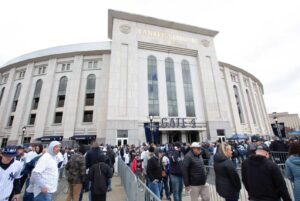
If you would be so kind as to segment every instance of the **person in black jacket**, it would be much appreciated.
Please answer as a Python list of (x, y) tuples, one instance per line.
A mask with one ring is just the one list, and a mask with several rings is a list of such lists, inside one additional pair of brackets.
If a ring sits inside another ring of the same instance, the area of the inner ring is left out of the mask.
[(100, 148), (97, 142), (95, 141), (93, 142), (92, 143), (92, 148), (88, 151), (87, 152), (85, 158), (86, 156), (86, 168), (88, 169), (98, 161), (98, 156), (100, 155), (104, 155), (103, 151)]
[(275, 201), (280, 200), (281, 197), (283, 201), (291, 201), (291, 199), (287, 189), (285, 181), (281, 172), (279, 168), (275, 163), (268, 159), (270, 155), (269, 154), (269, 149), (266, 144), (262, 144), (257, 146), (256, 155), (251, 156), (242, 163), (242, 180), (247, 191), (249, 196), (249, 200), (258, 201)]
[(221, 197), (225, 198), (226, 201), (238, 201), (239, 197), (239, 193), (241, 188), (241, 184), (239, 176), (230, 158), (232, 157), (232, 149), (230, 145), (223, 143), (219, 145), (219, 147), (218, 152), (215, 154), (214, 159), (214, 165), (215, 177), (216, 189), (218, 193)]
[(193, 142), (190, 147), (192, 149), (185, 156), (183, 162), (182, 171), (185, 188), (186, 191), (191, 191), (190, 193), (191, 201), (198, 201), (199, 196), (201, 196), (201, 200), (204, 201), (208, 201), (210, 200), (209, 191), (209, 187), (206, 183), (206, 179), (207, 179), (204, 165), (203, 160), (201, 156), (201, 146), (198, 142)]
[(113, 173), (111, 168), (105, 163), (105, 159), (106, 160), (104, 155), (99, 155), (98, 158), (98, 163), (95, 164), (90, 168), (89, 173), (89, 178), (91, 182), (91, 186), (90, 188), (92, 196), (92, 201), (106, 201), (106, 196), (108, 185), (108, 179), (111, 178), (112, 178)]
[(155, 152), (152, 157), (148, 160), (147, 168), (146, 172), (149, 180), (149, 184), (148, 185), (150, 190), (159, 198), (160, 198), (160, 192), (162, 177), (162, 171), (158, 156), (158, 149), (156, 152), (155, 149), (152, 145), (149, 149), (150, 154), (151, 153)]

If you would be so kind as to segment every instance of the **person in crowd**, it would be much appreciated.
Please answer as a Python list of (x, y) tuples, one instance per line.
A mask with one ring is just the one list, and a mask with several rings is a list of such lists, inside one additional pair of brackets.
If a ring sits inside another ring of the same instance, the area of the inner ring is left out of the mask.
[(287, 189), (285, 181), (278, 166), (273, 162), (269, 159), (270, 155), (269, 153), (269, 149), (266, 144), (262, 144), (257, 146), (256, 154), (251, 156), (245, 160), (242, 164), (242, 180), (245, 187), (248, 192), (249, 200), (258, 201), (276, 201), (281, 199), (281, 197), (283, 201), (291, 201), (291, 199)]
[[(142, 180), (145, 184), (146, 180), (146, 172), (147, 168), (148, 156), (148, 148), (144, 143), (144, 145), (141, 150), (143, 152), (141, 152), (142, 168)], [(147, 186), (147, 183), (146, 184)]]
[(240, 179), (235, 167), (231, 160), (232, 154), (232, 149), (230, 145), (225, 143), (223, 143), (219, 145), (219, 147), (218, 152), (215, 154), (214, 159), (214, 165), (215, 177), (216, 189), (217, 193), (227, 201), (238, 201), (239, 197), (239, 193), (241, 188), (241, 184)]
[[(26, 152), (25, 154), (25, 149), (23, 145), (18, 145), (16, 148), (17, 155), (15, 156), (15, 160), (20, 161), (23, 168), (21, 173), (20, 184), (21, 189), (22, 189), (24, 184), (26, 180), (26, 176), (23, 173), (23, 171), (25, 167), (26, 162), (25, 158)], [(12, 199), (14, 195), (14, 192), (12, 192), (10, 196), (9, 200), (13, 200)]]
[(169, 152), (168, 156), (170, 161), (170, 175), (171, 187), (173, 195), (173, 200), (176, 201), (182, 201), (183, 182), (182, 173), (182, 164), (184, 157), (183, 153), (181, 151), (181, 145), (179, 142), (175, 142), (177, 143), (174, 143), (174, 148), (172, 148)]
[(132, 172), (136, 175), (137, 179), (140, 179), (141, 178), (141, 174), (143, 170), (142, 169), (142, 160), (141, 160), (139, 155), (137, 152), (135, 156), (133, 155), (135, 157), (132, 162), (131, 164), (131, 168)]
[(193, 142), (190, 146), (191, 150), (186, 154), (183, 161), (182, 170), (183, 179), (185, 187), (185, 189), (188, 193), (190, 190), (191, 201), (198, 201), (198, 199), (200, 196), (202, 201), (208, 201), (210, 200), (209, 191), (209, 187), (206, 183), (206, 176), (205, 169), (202, 157), (201, 156), (201, 145), (197, 142)]
[[(108, 165), (112, 168), (113, 174), (114, 172), (114, 168), (115, 158), (115, 154), (113, 150), (110, 145), (107, 145), (107, 150), (106, 152), (107, 160), (110, 160), (106, 162), (110, 163)], [(109, 182), (108, 187), (108, 191), (112, 191), (112, 188), (111, 179), (110, 177), (108, 184)]]
[(9, 197), (13, 193), (12, 200), (20, 201), (21, 183), (20, 181), (21, 177), (21, 173), (23, 169), (23, 164), (19, 161), (16, 160), (15, 157), (17, 155), (16, 146), (10, 145), (8, 145), (1, 150), (0, 163), (0, 189), (1, 191), (0, 196), (0, 200), (3, 201), (9, 201)]
[(65, 168), (67, 172), (67, 177), (69, 188), (68, 195), (66, 201), (78, 201), (79, 199), (82, 186), (85, 181), (86, 170), (85, 163), (85, 159), (83, 156), (82, 149), (79, 149), (79, 150), (75, 152), (69, 160), (69, 162), (67, 163)]
[(125, 150), (124, 157), (124, 161), (127, 166), (130, 166), (130, 156), (128, 150)]
[(100, 155), (104, 155), (102, 150), (100, 148), (97, 141), (93, 141), (92, 144), (91, 150), (87, 151), (85, 158), (86, 156), (86, 168), (88, 169), (93, 165), (97, 163), (98, 163), (98, 156)]
[(250, 142), (247, 146), (247, 157), (249, 157), (253, 155), (255, 155), (256, 150), (257, 146), (262, 144), (263, 143), (263, 139), (261, 137), (257, 136), (252, 136), (251, 139), (251, 144)]
[(155, 150), (154, 146), (150, 146), (149, 151), (150, 153), (154, 153), (152, 157), (148, 159), (147, 171), (147, 175), (149, 180), (149, 184), (148, 185), (150, 190), (159, 198), (160, 198), (160, 192), (162, 176), (162, 171), (159, 160), (158, 154), (158, 150)]
[(65, 168), (67, 164), (70, 159), (71, 155), (71, 150), (67, 147), (66, 147), (63, 153), (63, 159), (62, 166), (62, 170), (60, 174), (61, 174), (60, 177), (60, 178), (64, 178), (65, 176)]
[(56, 162), (57, 160), (57, 164), (59, 171), (59, 178), (61, 179), (63, 177), (64, 167), (64, 157), (61, 151), (55, 156)]
[(43, 153), (43, 145), (41, 144), (37, 144), (36, 146), (35, 144), (35, 149), (34, 149), (36, 153), (36, 157), (32, 159), (32, 160), (27, 163), (26, 164), (23, 173), (26, 178), (27, 178), (25, 187), (25, 191), (23, 197), (23, 201), (32, 201), (34, 200), (34, 196), (33, 192), (28, 192), (27, 189), (28, 185), (29, 187), (30, 182), (30, 178), (32, 171), (34, 168), (37, 162), (42, 155)]
[(165, 151), (161, 150), (160, 149), (159, 154), (160, 162), (162, 170), (162, 185), (160, 194), (162, 198), (163, 196), (163, 190), (165, 190), (165, 193), (167, 200), (171, 200), (170, 196), (169, 183), (170, 166), (170, 162), (168, 157), (166, 156)]
[(57, 189), (59, 175), (58, 172), (58, 166), (56, 158), (56, 154), (60, 153), (60, 142), (56, 141), (52, 141), (49, 145), (47, 152), (45, 153), (41, 156), (32, 172), (31, 179), (31, 184), (33, 188), (34, 197), (34, 201), (51, 201), (52, 199), (52, 195)]
[(239, 142), (239, 144), (237, 146), (238, 154), (239, 152), (238, 163), (241, 164), (245, 159), (246, 153), (247, 151), (245, 150), (247, 150), (244, 144), (244, 142)]
[(289, 156), (285, 163), (285, 174), (288, 179), (293, 183), (294, 183), (294, 187), (293, 191), (294, 195), (294, 200), (296, 201), (300, 200), (300, 142), (295, 142), (290, 145), (288, 154)]
[(284, 140), (277, 137), (274, 138), (276, 139), (272, 142), (271, 142), (270, 146), (270, 150), (272, 151), (281, 152), (288, 152), (289, 146), (287, 144)]
[(31, 144), (31, 146), (29, 148), (30, 151), (26, 154), (25, 158), (25, 162), (28, 163), (37, 156), (37, 153), (35, 149), (36, 145), (37, 144)]
[(108, 166), (105, 162), (105, 157), (103, 154), (99, 154), (97, 158), (97, 163), (95, 164), (91, 167), (90, 168), (88, 176), (91, 182), (91, 186), (90, 188), (92, 197), (92, 201), (106, 201), (106, 197), (108, 184), (108, 179), (112, 177), (113, 173), (111, 167)]

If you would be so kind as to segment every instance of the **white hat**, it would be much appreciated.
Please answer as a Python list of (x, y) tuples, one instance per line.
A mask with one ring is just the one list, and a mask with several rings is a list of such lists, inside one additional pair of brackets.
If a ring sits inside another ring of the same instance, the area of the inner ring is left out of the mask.
[(199, 143), (198, 142), (194, 142), (189, 146), (192, 148), (200, 148), (201, 147)]

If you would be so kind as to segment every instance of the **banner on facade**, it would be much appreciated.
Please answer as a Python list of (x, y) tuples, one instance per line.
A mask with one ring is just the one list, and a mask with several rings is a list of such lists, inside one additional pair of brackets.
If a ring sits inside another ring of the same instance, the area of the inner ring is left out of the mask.
[(151, 144), (152, 143), (157, 144), (158, 140), (159, 128), (159, 123), (157, 122), (153, 122), (151, 126), (151, 123), (144, 123), (144, 126), (146, 138), (147, 143)]

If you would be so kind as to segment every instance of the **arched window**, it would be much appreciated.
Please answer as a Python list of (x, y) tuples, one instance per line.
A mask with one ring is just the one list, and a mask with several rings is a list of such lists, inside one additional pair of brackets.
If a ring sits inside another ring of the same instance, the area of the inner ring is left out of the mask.
[(157, 61), (156, 57), (152, 56), (149, 56), (147, 60), (148, 64), (148, 100), (149, 112), (149, 116), (159, 116), (159, 105), (158, 86), (157, 65)]
[(1, 106), (2, 99), (5, 91), (5, 87), (3, 87), (0, 94), (0, 104)]
[(67, 85), (68, 79), (66, 76), (63, 76), (60, 80), (58, 92), (57, 103), (57, 107), (64, 107), (65, 98)]
[(38, 107), (40, 96), (41, 91), (43, 82), (40, 78), (39, 80), (37, 80), (34, 93), (32, 105), (32, 109), (34, 110), (38, 108)]
[(241, 123), (245, 123), (244, 119), (243, 112), (240, 100), (238, 89), (236, 85), (233, 86), (236, 102), (237, 108), (240, 120)]
[[(57, 108), (65, 107), (64, 106), (66, 93), (68, 78), (65, 76), (63, 76), (60, 80), (58, 92), (57, 101)], [(63, 113), (61, 110), (60, 112), (56, 112), (55, 114), (54, 123), (62, 123)]]
[(94, 74), (90, 74), (87, 78), (86, 90), (86, 94), (85, 105), (88, 106), (93, 106), (94, 104), (95, 91), (96, 77)]
[(173, 60), (170, 58), (166, 58), (165, 61), (166, 80), (167, 90), (168, 108), (168, 115), (171, 116), (178, 116), (177, 102), (176, 87), (175, 77), (174, 64)]
[(246, 89), (246, 92), (249, 105), (252, 117), (253, 123), (256, 124), (256, 120), (254, 111), (251, 99), (248, 89)]
[(182, 69), (183, 82), (185, 99), (186, 115), (188, 117), (193, 117), (195, 116), (195, 112), (193, 95), (193, 91), (191, 77), (189, 62), (185, 60), (184, 59), (181, 63)]
[(12, 108), (12, 112), (15, 112), (17, 107), (19, 97), (22, 85), (21, 84), (20, 82), (16, 87), (15, 95), (14, 96)]

